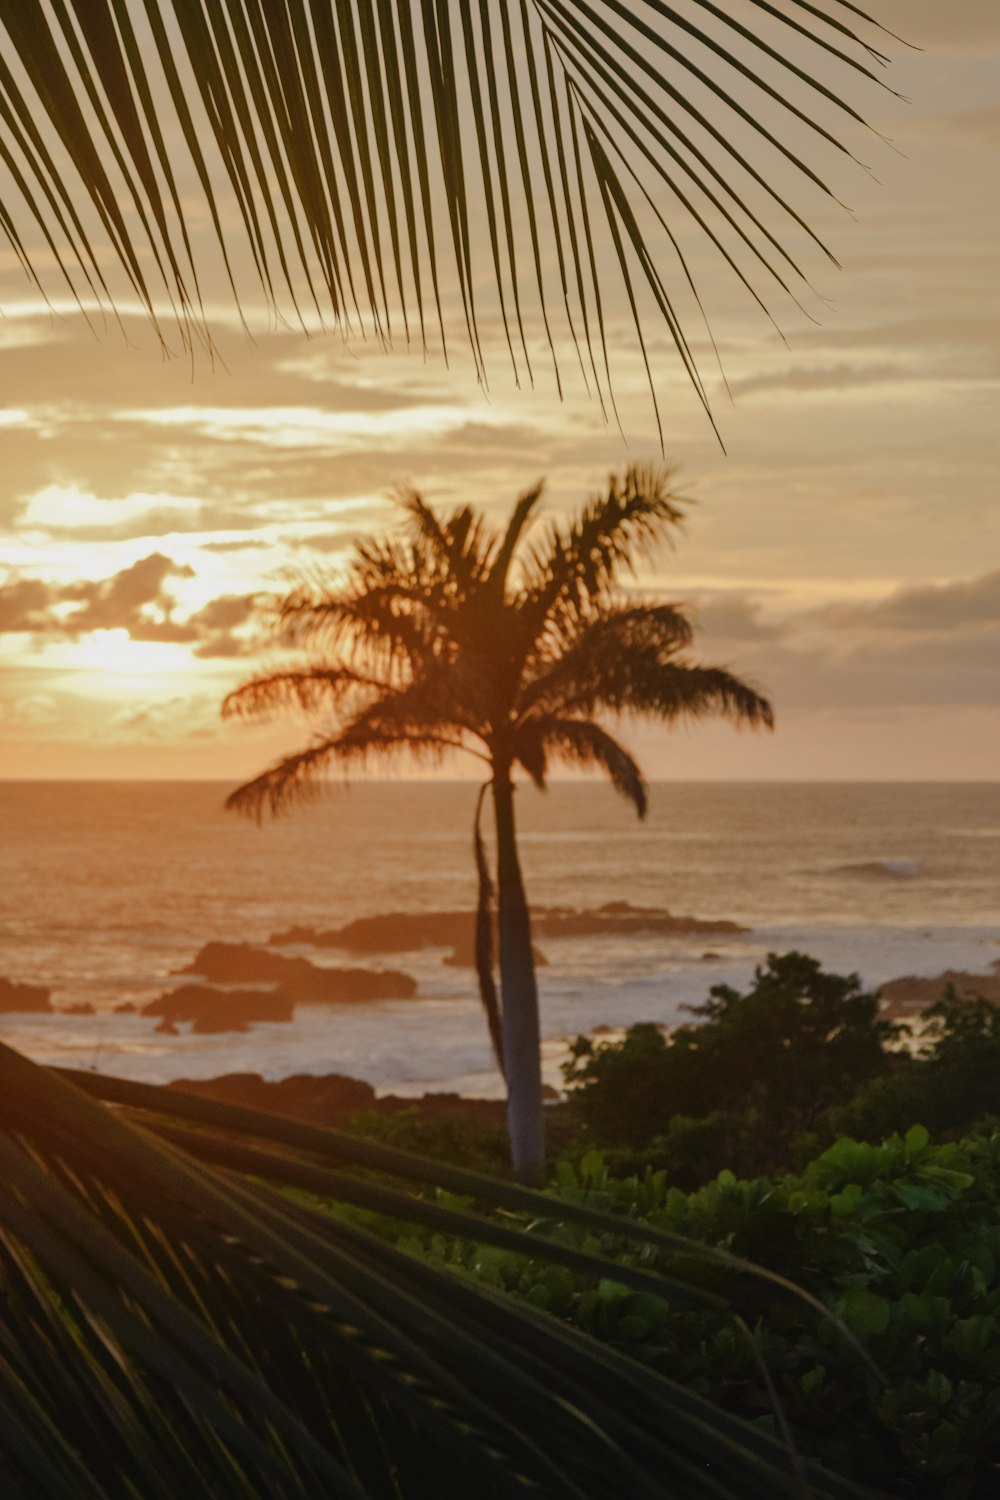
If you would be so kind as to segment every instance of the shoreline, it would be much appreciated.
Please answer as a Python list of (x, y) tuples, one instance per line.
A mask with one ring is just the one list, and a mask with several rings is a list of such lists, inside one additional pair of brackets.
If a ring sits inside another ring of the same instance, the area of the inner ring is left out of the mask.
[[(386, 1115), (414, 1107), (425, 1113), (496, 1119), (503, 1108), (503, 1084), (494, 1066), (458, 1068), (423, 1076), (365, 1077), (365, 1060), (356, 1047), (351, 1062), (337, 1045), (338, 1020), (375, 1029), (409, 1021), (408, 1035), (436, 1048), (438, 1065), (443, 1060), (439, 1025), (442, 1006), (471, 1025), (481, 1053), (487, 1052), (479, 1002), (416, 1000), (307, 1007), (301, 1026), (267, 1022), (239, 1032), (198, 1035), (193, 1029), (163, 1040), (151, 1029), (154, 1016), (100, 1012), (87, 1015), (56, 1009), (46, 1014), (0, 1013), (0, 1036), (38, 1061), (77, 1067), (200, 1092), (222, 1089), (215, 1097), (235, 1097), (226, 1090), (242, 1091), (239, 1102), (267, 1110), (267, 1097), (317, 1099), (316, 1107), (330, 1122), (346, 1118), (344, 1099), (353, 1101), (347, 1114), (363, 1109)], [(883, 995), (883, 1013), (891, 1019), (910, 1023), (952, 984), (961, 995), (978, 995), (1000, 1006), (1000, 957), (983, 956), (983, 970), (939, 968), (932, 975), (908, 973), (875, 986)], [(636, 1016), (576, 1026), (542, 1038), (543, 1076), (550, 1102), (562, 1098), (562, 1067), (578, 1034), (611, 1041), (644, 1016)], [(104, 1021), (116, 1021), (124, 1039), (117, 1043), (101, 1035)], [(142, 1065), (153, 1043), (159, 1044), (155, 1067)], [(689, 1018), (680, 1013), (671, 1021), (655, 1021), (667, 1029)], [(308, 1028), (314, 1042), (310, 1046), (294, 1033)], [(708, 973), (700, 993), (707, 994)]]

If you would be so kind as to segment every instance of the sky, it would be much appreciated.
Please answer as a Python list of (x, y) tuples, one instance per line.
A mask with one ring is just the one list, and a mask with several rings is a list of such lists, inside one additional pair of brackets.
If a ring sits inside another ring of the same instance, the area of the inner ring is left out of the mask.
[[(992, 188), (1000, 139), (1000, 15), (991, 0), (873, 0), (872, 11), (915, 46), (890, 45), (893, 94), (867, 93), (868, 118), (881, 134), (850, 137), (873, 174), (844, 169), (837, 184), (851, 211), (810, 199), (810, 215), (842, 265), (809, 264), (818, 294), (805, 311), (775, 303), (784, 341), (707, 254), (692, 261), (720, 350), (728, 391), (703, 340), (697, 346), (725, 453), (660, 333), (651, 338), (667, 458), (690, 505), (685, 530), (635, 580), (639, 597), (685, 601), (698, 619), (695, 659), (727, 666), (766, 689), (777, 707), (776, 733), (757, 737), (719, 723), (627, 730), (650, 778), (996, 780), (1000, 746), (1000, 205)], [(550, 515), (566, 516), (628, 461), (661, 459), (659, 438), (625, 303), (608, 306), (623, 438), (566, 363), (562, 401), (537, 338), (535, 388), (513, 383), (497, 327), (487, 331), (490, 391), (477, 386), (470, 356), (453, 341), (451, 360), (306, 334), (249, 308), (250, 342), (219, 287), (210, 309), (221, 360), (164, 358), (144, 320), (125, 309), (122, 328), (93, 329), (66, 303), (49, 312), (4, 251), (0, 265), (0, 778), (208, 778), (239, 782), (310, 733), (301, 721), (256, 728), (221, 723), (218, 704), (232, 686), (277, 658), (262, 625), (262, 603), (299, 571), (339, 566), (357, 536), (394, 524), (393, 487), (411, 484), (444, 508), (471, 501), (499, 518), (521, 490), (545, 476)]]

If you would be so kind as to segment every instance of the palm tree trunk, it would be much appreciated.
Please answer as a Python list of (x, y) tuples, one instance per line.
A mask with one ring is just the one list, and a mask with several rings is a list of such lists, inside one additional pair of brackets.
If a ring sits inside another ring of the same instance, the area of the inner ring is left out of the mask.
[(545, 1151), (538, 1000), (529, 914), (517, 851), (513, 802), (513, 787), (509, 775), (498, 771), (492, 784), (497, 838), (499, 951), (502, 1006), (504, 1070), (508, 1089), (507, 1117), (515, 1174), (523, 1181), (539, 1186), (544, 1180)]

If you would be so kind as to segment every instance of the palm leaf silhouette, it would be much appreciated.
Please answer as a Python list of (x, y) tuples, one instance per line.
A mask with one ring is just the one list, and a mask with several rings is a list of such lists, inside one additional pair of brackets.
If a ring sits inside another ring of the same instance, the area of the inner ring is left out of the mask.
[[(347, 1500), (460, 1500), (474, 1490), (491, 1500), (533, 1496), (556, 1500), (658, 1500), (667, 1491), (687, 1500), (754, 1500), (807, 1493), (819, 1500), (864, 1500), (858, 1488), (797, 1460), (780, 1441), (555, 1319), (397, 1248), (341, 1212), (345, 1204), (595, 1276), (608, 1275), (655, 1296), (735, 1308), (744, 1276), (767, 1275), (777, 1291), (805, 1295), (724, 1252), (360, 1140), (158, 1088), (92, 1074), (50, 1073), (0, 1045), (0, 1471), (5, 1493), (37, 1500), (73, 1495), (89, 1500), (170, 1500), (182, 1491), (194, 1500), (243, 1500), (264, 1494), (286, 1500), (328, 1495)], [(609, 1261), (480, 1209), (476, 1214), (404, 1189), (431, 1182), (530, 1219), (637, 1237), (664, 1257), (659, 1271)], [(675, 1254), (715, 1263), (712, 1290), (670, 1272), (670, 1257)]]
[[(27, 274), (47, 297), (66, 291), (89, 307), (112, 302), (111, 280), (167, 334), (162, 310), (176, 312), (184, 345), (208, 341), (204, 289), (224, 277), (238, 306), (246, 294), (245, 261), (270, 305), (305, 323), (375, 340), (441, 344), (460, 326), (483, 381), (489, 340), (498, 331), (518, 379), (533, 381), (540, 343), (557, 375), (567, 346), (606, 410), (613, 410), (607, 309), (619, 297), (634, 314), (636, 342), (648, 363), (651, 313), (709, 409), (686, 319), (700, 314), (691, 256), (706, 244), (762, 307), (807, 287), (800, 246), (834, 259), (808, 222), (806, 203), (835, 196), (826, 176), (851, 156), (843, 135), (862, 122), (862, 98), (882, 82), (881, 28), (848, 0), (791, 0), (783, 10), (765, 0), (629, 0), (294, 0), (268, 5), (259, 0), (18, 0), (0, 13), (0, 226)], [(208, 213), (214, 244), (195, 234), (192, 190)]]

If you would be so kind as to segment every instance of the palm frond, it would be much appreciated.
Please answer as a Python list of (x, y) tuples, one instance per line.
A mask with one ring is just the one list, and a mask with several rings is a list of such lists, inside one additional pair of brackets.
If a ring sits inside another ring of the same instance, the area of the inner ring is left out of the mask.
[(644, 630), (640, 619), (626, 648), (611, 630), (605, 635), (602, 621), (595, 626), (591, 645), (600, 645), (601, 650), (570, 650), (526, 686), (522, 701), (522, 722), (530, 723), (534, 715), (554, 711), (567, 716), (587, 717), (602, 710), (616, 715), (653, 717), (668, 722), (718, 713), (737, 725), (770, 729), (775, 725), (772, 704), (756, 687), (724, 668), (692, 664), (676, 656), (676, 647), (668, 642), (666, 650)]
[(546, 539), (529, 549), (527, 575), (524, 588), (527, 599), (526, 616), (531, 616), (540, 635), (555, 607), (579, 619), (610, 604), (623, 574), (634, 573), (637, 561), (668, 538), (672, 529), (682, 525), (686, 500), (671, 488), (675, 472), (671, 467), (632, 463), (620, 475), (612, 474), (604, 491), (590, 500), (568, 528), (553, 527)]
[(317, 660), (296, 668), (258, 674), (242, 684), (224, 698), (221, 708), (223, 718), (261, 719), (295, 706), (307, 714), (326, 709), (336, 711), (357, 692), (383, 692), (387, 685), (383, 680), (364, 676), (344, 667), (333, 667)]
[[(519, 758), (529, 771), (540, 746), (545, 757), (553, 756), (575, 767), (588, 770), (599, 769), (607, 775), (615, 790), (634, 806), (639, 817), (644, 818), (648, 804), (648, 789), (639, 766), (630, 753), (606, 730), (592, 721), (544, 715), (537, 715), (523, 724), (516, 738)], [(527, 748), (528, 758), (526, 765), (522, 747)]]
[(510, 571), (517, 547), (525, 530), (530, 524), (544, 491), (544, 481), (540, 481), (520, 495), (514, 507), (500, 543), (491, 561), (489, 575), (491, 589), (502, 597), (505, 592)]
[[(0, 1046), (0, 1295), (0, 1464), (16, 1495), (80, 1494), (82, 1500), (167, 1500), (180, 1486), (196, 1500), (246, 1500), (263, 1492), (284, 1500), (327, 1494), (347, 1500), (462, 1500), (471, 1492), (493, 1500), (544, 1494), (554, 1500), (656, 1500), (667, 1491), (690, 1500), (762, 1500), (802, 1496), (802, 1477), (780, 1440), (548, 1315), (390, 1246), (342, 1212), (349, 1203), (457, 1238), (568, 1266), (586, 1277), (610, 1276), (663, 1298), (725, 1303), (752, 1266), (650, 1226), (634, 1224), (366, 1142), (177, 1093), (88, 1074), (55, 1076)], [(486, 1209), (501, 1205), (557, 1230), (560, 1220), (657, 1244), (667, 1259), (662, 1273), (604, 1259), (481, 1210), (476, 1215), (384, 1184), (386, 1174), (397, 1182), (444, 1179)], [(669, 1269), (674, 1255), (712, 1261), (727, 1278), (711, 1293)], [(854, 1486), (810, 1464), (805, 1475), (815, 1500), (864, 1500)], [(350, 1170), (374, 1165), (381, 1181)]]
[(409, 680), (433, 657), (441, 632), (434, 599), (424, 582), (415, 583), (407, 572), (392, 579), (383, 571), (381, 582), (365, 585), (354, 576), (344, 586), (310, 580), (297, 585), (277, 606), (278, 637), (307, 647), (321, 648), (326, 657), (337, 653), (347, 660), (355, 660), (393, 685)]
[(275, 817), (281, 816), (302, 803), (313, 800), (319, 793), (323, 776), (340, 758), (337, 738), (316, 737), (305, 749), (280, 759), (260, 774), (237, 788), (226, 797), (225, 808), (261, 822), (266, 812)]
[(568, 705), (581, 712), (592, 712), (603, 699), (600, 687), (628, 673), (628, 665), (638, 651), (667, 665), (693, 641), (693, 627), (683, 607), (676, 604), (649, 604), (605, 608), (581, 626), (570, 616), (563, 638), (558, 630), (551, 632), (555, 639), (544, 639), (527, 673), (514, 710), (522, 716), (536, 708), (555, 713)]
[[(483, 380), (487, 353), (481, 331), (496, 313), (515, 373), (533, 377), (528, 351), (539, 328), (560, 380), (560, 350), (568, 339), (604, 407), (613, 404), (605, 324), (613, 300), (638, 308), (659, 317), (697, 387), (698, 375), (662, 255), (664, 225), (678, 290), (690, 291), (692, 254), (705, 242), (762, 305), (806, 282), (801, 249), (829, 254), (810, 224), (807, 205), (836, 197), (825, 172), (853, 163), (843, 135), (862, 123), (861, 97), (874, 94), (884, 63), (877, 23), (845, 0), (775, 6), (766, 0), (693, 0), (685, 7), (662, 0), (526, 0), (504, 5), (437, 0), (299, 0), (283, 5), (156, 0), (21, 0), (2, 9), (0, 85), (0, 225), (24, 268), (50, 296), (61, 286), (92, 307), (114, 303), (102, 268), (115, 263), (127, 290), (159, 325), (163, 305), (176, 313), (185, 343), (208, 338), (199, 287), (219, 255), (239, 308), (248, 272), (271, 305), (309, 323), (389, 343), (398, 331), (425, 346), (432, 323), (446, 341), (445, 277), (459, 292), (458, 317)], [(193, 224), (206, 210), (215, 244), (197, 240)], [(181, 186), (192, 174), (199, 187), (195, 202)]]
[(414, 556), (423, 559), (420, 543), (426, 547), (431, 568), (415, 569), (431, 584), (431, 574), (446, 596), (465, 596), (489, 571), (490, 559), (498, 544), (493, 528), (469, 505), (462, 506), (446, 517), (439, 516), (415, 489), (405, 488), (398, 493), (398, 500), (408, 519), (415, 542)]
[(632, 685), (624, 686), (618, 710), (631, 714), (656, 716), (668, 722), (687, 717), (698, 718), (708, 714), (718, 714), (730, 720), (735, 726), (774, 729), (774, 712), (770, 701), (751, 684), (724, 668), (693, 665), (680, 662), (650, 664), (646, 675), (641, 658), (633, 661)]

